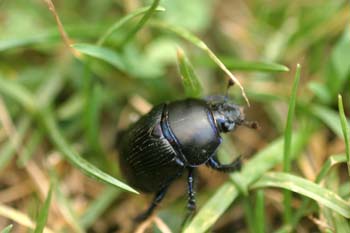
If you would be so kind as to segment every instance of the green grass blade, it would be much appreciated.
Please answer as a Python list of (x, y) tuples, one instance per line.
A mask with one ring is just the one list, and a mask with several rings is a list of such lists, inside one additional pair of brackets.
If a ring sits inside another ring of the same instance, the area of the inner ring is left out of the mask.
[(17, 160), (17, 165), (20, 167), (24, 167), (34, 154), (34, 152), (43, 140), (43, 134), (40, 129), (38, 129), (31, 133), (30, 139), (29, 137), (27, 144), (23, 146), (24, 147), (18, 159)]
[[(315, 180), (315, 183), (319, 184), (326, 176), (334, 165), (346, 162), (346, 156), (344, 155), (332, 155), (334, 156), (330, 156), (322, 167)], [(301, 218), (307, 214), (310, 210), (309, 206), (312, 200), (304, 198), (300, 206), (297, 211), (294, 215), (293, 217), (292, 224), (286, 226), (294, 228), (297, 225)], [(281, 229), (282, 233), (283, 229)], [(287, 231), (288, 232), (291, 230)]]
[(253, 209), (254, 209), (251, 203), (251, 201), (248, 196), (244, 196), (242, 206), (243, 204), (244, 213), (246, 224), (249, 230), (249, 232), (257, 232), (257, 224), (255, 224), (255, 221)]
[[(34, 98), (30, 92), (22, 86), (17, 83), (7, 80), (0, 78), (0, 92), (2, 92), (13, 98), (23, 106), (26, 107), (29, 101), (31, 107), (26, 109), (31, 112), (42, 125), (45, 128), (48, 135), (52, 142), (58, 149), (67, 160), (73, 165), (88, 175), (104, 182), (126, 190), (135, 193), (139, 193), (129, 186), (102, 171), (84, 159), (78, 154), (75, 151), (67, 142), (60, 131), (57, 125), (53, 115), (48, 109), (39, 109), (35, 104)], [(23, 91), (24, 95), (19, 93), (19, 91)]]
[(150, 8), (149, 9), (140, 20), (136, 26), (132, 28), (130, 32), (128, 33), (120, 44), (120, 47), (124, 47), (127, 43), (131, 41), (131, 40), (136, 34), (145, 24), (148, 20), (149, 20), (156, 10), (159, 4), (160, 0), (154, 0)]
[(117, 53), (108, 48), (98, 46), (90, 44), (73, 44), (72, 47), (77, 50), (83, 54), (102, 60), (113, 66), (119, 70), (125, 72), (127, 71), (126, 65), (123, 58)]
[(255, 214), (255, 222), (257, 226), (256, 227), (256, 233), (264, 233), (265, 231), (265, 212), (264, 195), (264, 191), (262, 190), (258, 190), (256, 194)]
[(289, 190), (312, 199), (319, 203), (320, 205), (325, 206), (341, 215), (346, 218), (350, 218), (350, 204), (335, 193), (315, 183), (300, 177), (280, 172), (269, 172), (261, 177), (257, 182), (252, 185), (252, 189), (258, 188), (277, 187)]
[(309, 110), (311, 114), (312, 114), (319, 119), (325, 124), (339, 137), (343, 137), (342, 129), (341, 124), (339, 121), (339, 114), (338, 114), (334, 111), (326, 107), (321, 105), (314, 104), (308, 107), (310, 108)]
[(196, 97), (198, 98), (202, 96), (202, 94), (203, 90), (198, 78), (194, 71), (193, 67), (189, 60), (182, 49), (179, 48), (177, 51), (177, 56), (179, 68), (181, 75), (183, 84), (185, 91), (187, 97)]
[(76, 167), (78, 168), (86, 174), (93, 177), (98, 179), (104, 182), (118, 187), (130, 192), (139, 193), (129, 186), (122, 182), (109, 175), (97, 168), (77, 154), (73, 148), (69, 145), (59, 130), (52, 113), (48, 110), (46, 111), (42, 111), (40, 117), (41, 120), (46, 129), (49, 136), (51, 140), (60, 151), (65, 157), (69, 161)]
[(256, 61), (246, 61), (229, 58), (220, 58), (227, 67), (227, 68), (232, 70), (251, 71), (272, 72), (288, 72), (289, 68), (283, 65), (275, 63), (264, 62)]
[(10, 233), (13, 227), (13, 225), (11, 224), (9, 225), (3, 229), (2, 228), (1, 233)]
[[(289, 107), (288, 112), (286, 124), (284, 136), (284, 147), (283, 168), (284, 172), (290, 172), (291, 164), (291, 149), (292, 133), (293, 127), (292, 129), (296, 102), (297, 94), (297, 89), (299, 84), (301, 69), (301, 67), (298, 63), (297, 67), (294, 80), (289, 103)], [(292, 212), (291, 207), (291, 201), (292, 197), (290, 192), (286, 190), (284, 193), (284, 218), (285, 224), (289, 224), (291, 220), (291, 216)]]
[(52, 39), (58, 39), (60, 35), (56, 32), (51, 32), (49, 33), (43, 33), (45, 34), (24, 38), (15, 38), (11, 39), (3, 40), (0, 41), (0, 52), (21, 47), (28, 47), (33, 45), (40, 44), (47, 42), (52, 41)]
[(226, 210), (234, 200), (238, 197), (239, 193), (237, 189), (236, 189), (231, 183), (227, 182), (221, 186), (211, 198), (205, 204), (200, 211), (194, 218), (186, 228), (183, 232), (186, 233), (202, 233), (207, 231), (215, 222)]
[[(238, 189), (230, 182), (227, 182), (220, 187), (218, 191), (207, 201), (184, 231), (186, 233), (202, 233), (207, 231), (225, 211), (239, 195)], [(233, 179), (240, 182), (242, 187), (246, 186), (247, 187), (262, 176), (266, 172), (277, 164), (282, 162), (283, 139), (281, 138), (269, 144), (269, 146), (259, 152), (250, 160), (244, 165), (242, 171), (238, 173), (234, 173), (230, 176)], [(305, 144), (309, 137), (308, 132), (303, 132), (293, 135), (292, 147), (294, 151), (293, 151), (292, 155), (297, 154)]]
[(333, 216), (334, 224), (335, 228), (335, 232), (350, 232), (350, 225), (348, 220), (338, 214), (334, 213)]
[(333, 166), (337, 164), (346, 162), (347, 161), (347, 157), (345, 155), (341, 154), (342, 155), (334, 155), (329, 157), (322, 167), (319, 173), (316, 178), (315, 182), (318, 183), (320, 183), (325, 177)]
[(247, 97), (243, 87), (236, 77), (229, 71), (225, 65), (213, 52), (203, 41), (193, 34), (187, 30), (183, 28), (163, 22), (157, 21), (152, 21), (153, 26), (168, 30), (178, 35), (186, 40), (190, 42), (202, 50), (207, 53), (207, 54), (224, 72), (241, 90), (242, 95), (249, 106), (249, 101)]
[[(249, 61), (241, 60), (225, 56), (222, 56), (218, 55), (219, 59), (223, 62), (228, 69), (238, 71), (249, 71), (270, 72), (288, 72), (289, 68), (283, 65), (276, 63), (260, 61)], [(204, 57), (201, 57), (197, 58), (199, 62), (207, 67), (213, 67), (214, 63), (208, 58)]]
[(55, 170), (51, 169), (49, 171), (51, 180), (52, 180), (55, 185), (54, 186), (55, 201), (56, 201), (59, 207), (61, 212), (64, 213), (64, 218), (70, 230), (76, 233), (85, 233), (84, 229), (80, 226), (75, 210), (73, 207), (72, 200), (70, 200), (68, 196), (62, 192), (61, 186), (60, 182), (59, 177)]
[(106, 187), (106, 188), (90, 205), (80, 219), (80, 225), (85, 229), (89, 228), (104, 212), (109, 207), (110, 207), (113, 202), (118, 196), (120, 194), (120, 190), (113, 188), (115, 187), (109, 186), (111, 187)]
[(14, 137), (9, 139), (5, 144), (1, 146), (0, 151), (0, 172), (10, 163), (13, 157), (15, 157), (19, 144), (20, 146), (30, 126), (31, 122), (29, 118), (25, 117), (23, 117), (20, 121), (18, 128)]
[(43, 206), (38, 215), (38, 217), (36, 222), (36, 226), (34, 230), (34, 233), (42, 233), (44, 229), (48, 218), (50, 203), (51, 203), (52, 191), (52, 187), (50, 187), (48, 194)]
[(99, 129), (100, 125), (99, 124), (99, 119), (101, 112), (102, 107), (102, 103), (103, 91), (100, 85), (96, 83), (92, 83), (91, 85), (88, 85), (86, 92), (86, 100), (83, 115), (85, 125), (84, 127), (86, 130), (86, 139), (88, 143), (90, 148), (92, 149), (93, 153), (101, 155), (102, 154), (102, 150), (100, 146)]
[[(144, 7), (136, 10), (130, 13), (122, 18), (116, 22), (110, 27), (107, 30), (99, 39), (97, 43), (99, 46), (103, 45), (108, 38), (110, 36), (120, 28), (127, 23), (136, 17), (145, 13), (149, 11), (151, 7), (147, 6), (149, 7)], [(160, 12), (165, 11), (165, 8), (159, 6), (154, 10)]]
[(348, 173), (350, 177), (350, 151), (349, 132), (349, 128), (347, 120), (345, 114), (343, 105), (342, 96), (340, 95), (338, 95), (338, 102), (339, 114), (341, 125), (345, 143), (346, 148), (346, 152), (347, 161)]
[(3, 94), (9, 95), (13, 98), (18, 102), (22, 104), (22, 105), (27, 111), (31, 113), (35, 113), (37, 109), (35, 98), (32, 95), (28, 90), (18, 83), (14, 82), (16, 81), (11, 81), (7, 80), (0, 76), (0, 92), (5, 93)]

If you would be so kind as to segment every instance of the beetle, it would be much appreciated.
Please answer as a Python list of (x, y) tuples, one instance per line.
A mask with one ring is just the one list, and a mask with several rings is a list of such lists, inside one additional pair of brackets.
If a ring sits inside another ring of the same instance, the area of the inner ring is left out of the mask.
[(205, 99), (190, 98), (157, 105), (147, 114), (142, 117), (117, 138), (117, 145), (121, 170), (130, 185), (140, 191), (147, 193), (155, 193), (153, 201), (145, 212), (139, 215), (135, 220), (140, 221), (147, 219), (164, 197), (170, 184), (187, 170), (188, 196), (187, 208), (191, 214), (196, 208), (194, 188), (194, 172), (197, 167), (204, 164), (213, 169), (222, 172), (232, 172), (240, 169), (242, 163), (239, 158), (228, 164), (221, 164), (218, 159), (216, 153), (222, 141), (220, 134), (230, 132), (240, 125), (244, 125), (256, 128), (255, 122), (246, 121), (241, 107), (229, 101), (227, 96), (211, 96)]

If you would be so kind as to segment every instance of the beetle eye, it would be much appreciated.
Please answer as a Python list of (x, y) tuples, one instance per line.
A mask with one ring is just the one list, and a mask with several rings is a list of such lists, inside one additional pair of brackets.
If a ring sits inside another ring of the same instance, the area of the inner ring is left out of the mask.
[(235, 123), (226, 121), (224, 125), (225, 125), (225, 128), (226, 132), (232, 131), (234, 129), (235, 125)]

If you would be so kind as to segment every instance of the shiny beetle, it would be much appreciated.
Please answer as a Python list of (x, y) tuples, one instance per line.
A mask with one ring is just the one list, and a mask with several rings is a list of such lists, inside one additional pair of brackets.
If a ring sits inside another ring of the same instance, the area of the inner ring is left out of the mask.
[(143, 220), (150, 216), (157, 205), (163, 199), (170, 184), (186, 170), (188, 171), (188, 208), (191, 214), (196, 208), (194, 189), (194, 171), (196, 167), (204, 164), (220, 172), (232, 172), (240, 169), (241, 163), (238, 159), (229, 164), (221, 164), (216, 157), (216, 152), (222, 141), (220, 133), (226, 133), (234, 130), (237, 125), (246, 125), (251, 127), (255, 127), (255, 123), (245, 121), (242, 110), (239, 106), (229, 102), (226, 96), (212, 96), (204, 100), (191, 98), (162, 104), (155, 107), (147, 114), (142, 117), (135, 123), (117, 139), (117, 146), (119, 151), (120, 165), (122, 172), (126, 178), (130, 185), (143, 192), (151, 193), (155, 193), (155, 197), (148, 209), (136, 219)]

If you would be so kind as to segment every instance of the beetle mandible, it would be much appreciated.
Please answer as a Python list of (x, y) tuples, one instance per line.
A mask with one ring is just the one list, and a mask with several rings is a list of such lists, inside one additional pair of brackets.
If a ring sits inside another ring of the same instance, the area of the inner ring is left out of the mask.
[(149, 217), (165, 195), (170, 184), (186, 170), (188, 171), (188, 202), (187, 207), (191, 213), (196, 209), (196, 205), (194, 191), (194, 171), (196, 167), (204, 164), (213, 169), (222, 172), (232, 172), (240, 169), (241, 163), (239, 158), (229, 164), (222, 164), (217, 160), (216, 152), (222, 141), (220, 134), (233, 131), (239, 125), (245, 125), (255, 129), (257, 123), (246, 121), (241, 107), (229, 101), (227, 96), (212, 96), (205, 99), (201, 99), (189, 98), (168, 103), (164, 103), (154, 107), (149, 113), (143, 116), (126, 130), (117, 141), (117, 146), (119, 153), (120, 167), (129, 184), (140, 191), (148, 193), (155, 193), (154, 199), (147, 210), (136, 218), (141, 221)]

